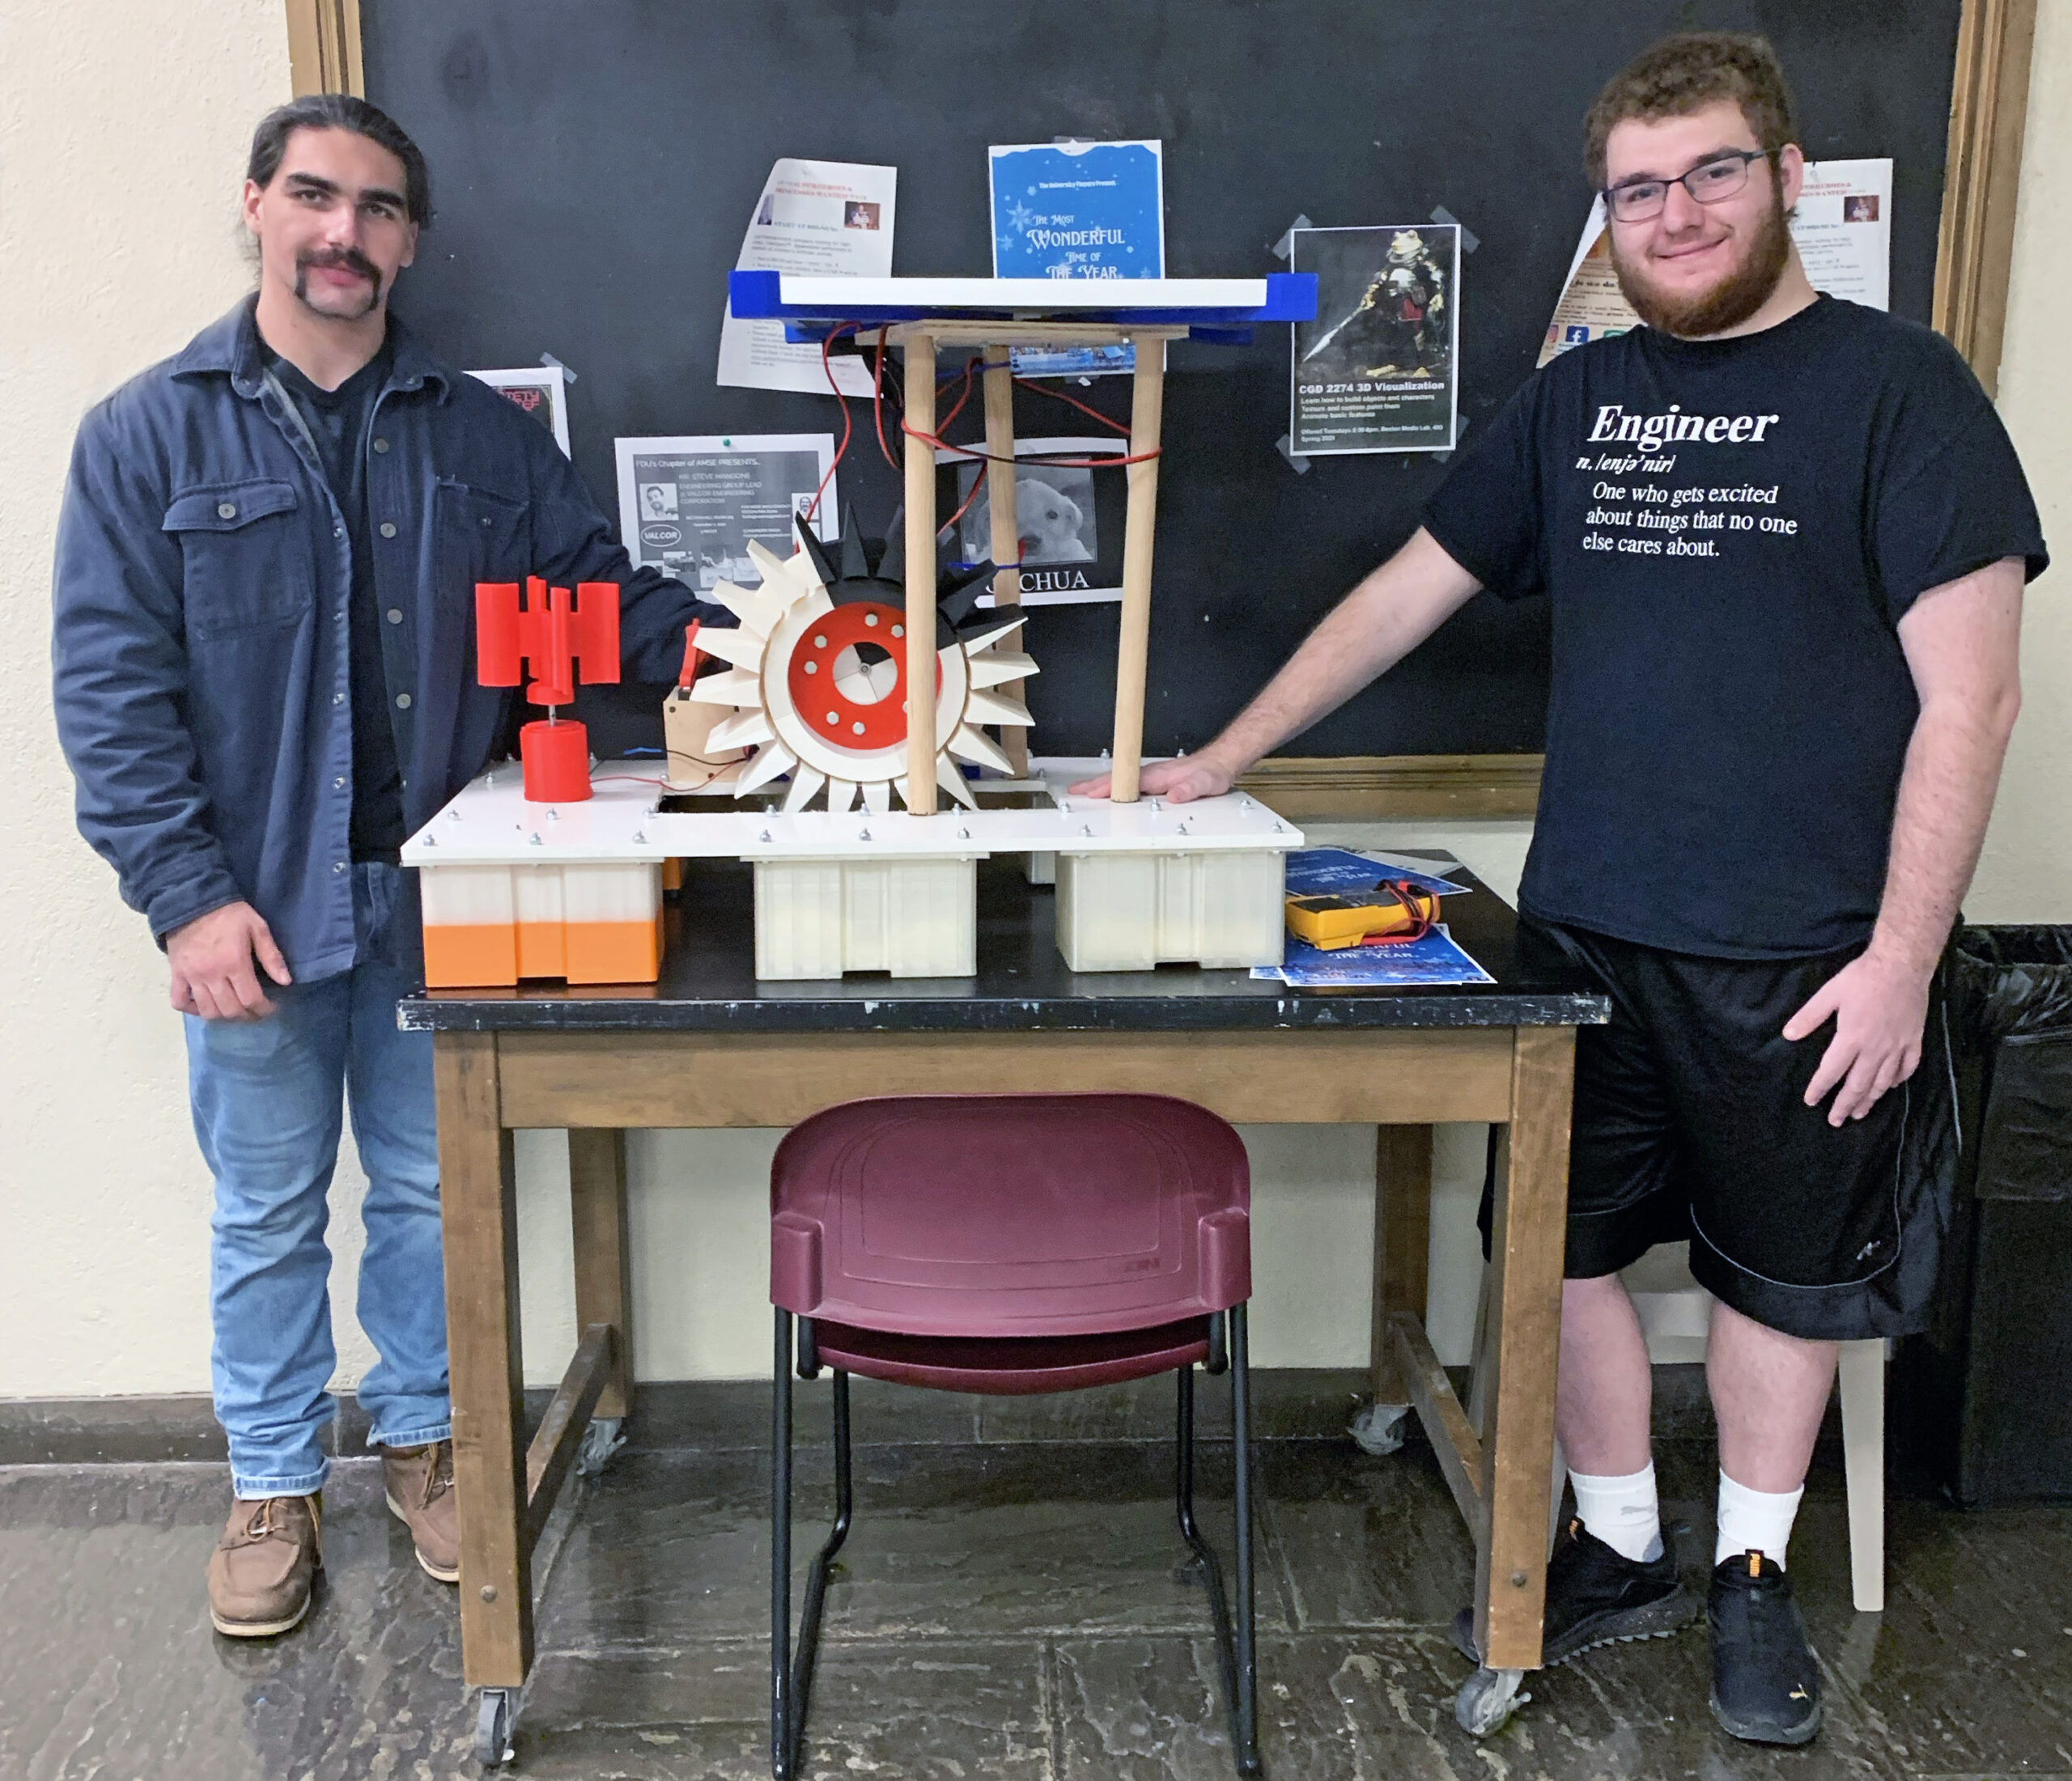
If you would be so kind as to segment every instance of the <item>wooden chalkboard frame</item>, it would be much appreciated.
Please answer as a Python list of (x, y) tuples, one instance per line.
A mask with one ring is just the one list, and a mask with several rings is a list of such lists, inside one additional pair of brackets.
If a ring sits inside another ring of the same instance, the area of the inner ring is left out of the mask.
[[(1932, 309), (1933, 324), (1957, 346), (1989, 393), (1995, 392), (2003, 341), (2037, 0), (1963, 0), (1956, 50)], [(1441, 816), (1486, 818), (1531, 816), (1537, 806), (1540, 756), (1498, 755), (1273, 758), (1263, 762), (1243, 782), (1296, 821)], [(364, 92), (359, 0), (285, 0), (293, 92)]]

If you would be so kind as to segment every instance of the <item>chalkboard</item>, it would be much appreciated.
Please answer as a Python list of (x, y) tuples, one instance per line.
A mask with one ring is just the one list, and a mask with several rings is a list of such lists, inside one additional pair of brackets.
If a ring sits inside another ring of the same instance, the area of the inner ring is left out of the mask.
[[(360, 0), (366, 92), (416, 138), (431, 163), (438, 216), (398, 289), (397, 309), (450, 362), (482, 367), (527, 364), (549, 351), (579, 374), (568, 399), (574, 460), (606, 512), (615, 515), (614, 435), (841, 430), (834, 397), (718, 388), (713, 381), (725, 278), (771, 162), (785, 155), (898, 166), (898, 274), (989, 274), (987, 145), (1072, 136), (1164, 142), (1168, 273), (1177, 277), (1255, 275), (1280, 268), (1268, 249), (1299, 213), (1324, 226), (1419, 221), (1442, 205), (1480, 240), (1463, 271), (1460, 333), (1467, 439), (1529, 375), (1590, 199), (1579, 158), (1581, 116), (1606, 77), (1658, 35), (1695, 26), (1764, 32), (1794, 79), (1809, 156), (1893, 156), (1892, 310), (1928, 320), (1960, 0), (1735, 0), (1725, 3), (1300, 0)], [(1274, 446), (1288, 426), (1289, 336), (1276, 326), (1243, 349), (1176, 344), (1169, 363), (1145, 749), (1159, 753), (1205, 742), (1342, 592), (1408, 536), (1447, 466), (1430, 455), (1321, 459), (1298, 476)], [(1548, 695), (1546, 607), (1480, 596), (1395, 672), (1288, 746), (1297, 756), (1535, 752)], [(1029, 687), (1039, 752), (1098, 752), (1112, 724), (1115, 607), (1038, 609), (1029, 642), (1043, 670)], [(870, 529), (883, 530), (899, 492), (869, 433), (867, 404), (839, 478)], [(1018, 393), (1018, 431), (1074, 431), (1059, 405)], [(1072, 392), (1125, 416), (1125, 379)]]

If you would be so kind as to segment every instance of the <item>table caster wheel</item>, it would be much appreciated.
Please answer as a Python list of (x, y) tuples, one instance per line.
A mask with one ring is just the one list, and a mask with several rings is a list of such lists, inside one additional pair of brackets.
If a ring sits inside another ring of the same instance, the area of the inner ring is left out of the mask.
[(626, 1444), (621, 1418), (597, 1418), (588, 1423), (580, 1442), (575, 1469), (580, 1476), (594, 1477), (601, 1473), (613, 1454)]
[(484, 1770), (491, 1770), (511, 1762), (516, 1753), (512, 1744), (513, 1715), (512, 1691), (499, 1687), (482, 1690), (478, 1706), (474, 1740), (476, 1760)]
[(1531, 1701), (1531, 1695), (1519, 1692), (1525, 1672), (1518, 1669), (1493, 1669), (1484, 1668), (1480, 1669), (1460, 1686), (1454, 1704), (1454, 1716), (1460, 1728), (1473, 1737), (1487, 1737), (1501, 1729), (1517, 1707)]

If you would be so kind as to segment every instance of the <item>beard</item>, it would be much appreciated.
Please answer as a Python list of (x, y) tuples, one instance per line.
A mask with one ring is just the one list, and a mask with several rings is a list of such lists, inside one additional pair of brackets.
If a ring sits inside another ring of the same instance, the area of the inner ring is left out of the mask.
[(1666, 295), (1648, 283), (1642, 262), (1628, 261), (1614, 235), (1611, 256), (1623, 296), (1647, 326), (1675, 337), (1695, 337), (1714, 334), (1740, 324), (1756, 313), (1776, 289), (1789, 264), (1791, 242), (1781, 205), (1774, 198), (1740, 263), (1709, 290), (1682, 296)]
[[(297, 257), (295, 296), (317, 313), (333, 319), (357, 320), (372, 313), (380, 304), (382, 280), (379, 269), (357, 249), (342, 249), (305, 252)], [(317, 267), (340, 267), (356, 272), (367, 281), (365, 300), (350, 310), (330, 307), (312, 299), (309, 290), (309, 270)]]

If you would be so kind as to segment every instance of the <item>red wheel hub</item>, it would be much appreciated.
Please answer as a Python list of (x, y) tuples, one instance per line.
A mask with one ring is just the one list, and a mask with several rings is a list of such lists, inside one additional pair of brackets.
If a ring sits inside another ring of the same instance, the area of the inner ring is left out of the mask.
[[(903, 611), (875, 602), (842, 604), (813, 621), (793, 649), (787, 672), (788, 688), (795, 709), (813, 732), (841, 748), (868, 753), (898, 744), (906, 739), (906, 664)], [(897, 671), (894, 684), (884, 698), (860, 703), (838, 686), (834, 666), (846, 649), (872, 645), (888, 654)], [(936, 677), (940, 694), (942, 672), (938, 661)]]

